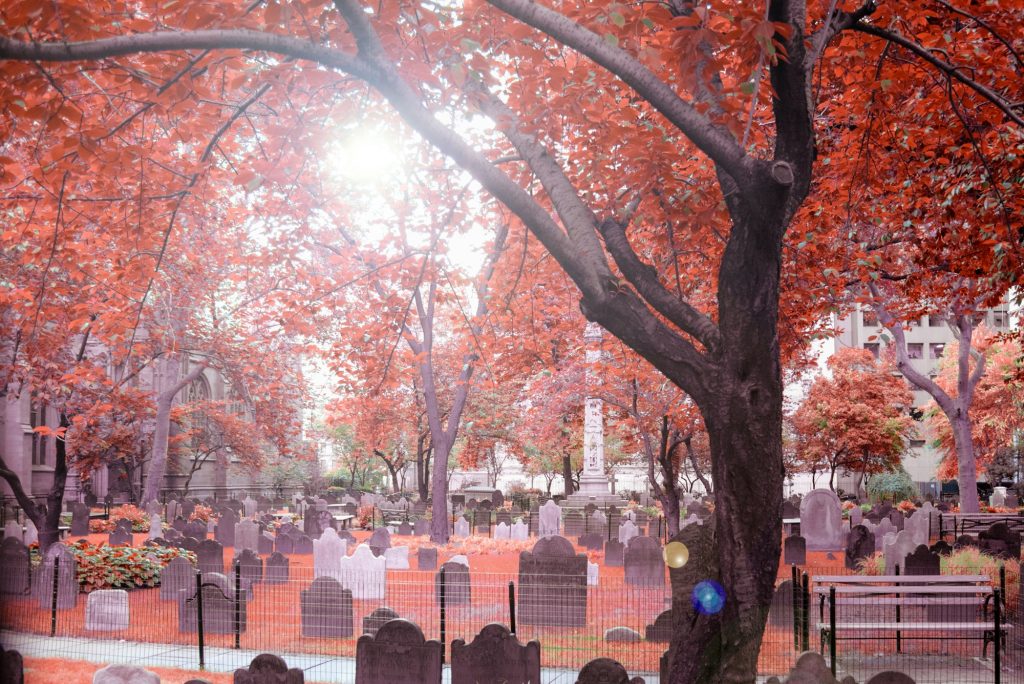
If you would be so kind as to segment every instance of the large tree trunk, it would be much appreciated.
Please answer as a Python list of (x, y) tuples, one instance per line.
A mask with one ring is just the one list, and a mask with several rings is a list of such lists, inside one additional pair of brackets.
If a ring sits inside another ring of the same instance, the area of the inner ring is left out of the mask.
[(946, 415), (951, 425), (955, 441), (958, 470), (958, 483), (960, 491), (960, 512), (965, 513), (979, 513), (980, 505), (977, 487), (977, 471), (971, 426), (968, 409), (957, 406), (956, 410)]
[(164, 381), (171, 383), (157, 396), (153, 448), (153, 454), (147, 476), (141, 504), (144, 506), (150, 502), (158, 500), (159, 492), (164, 483), (166, 474), (170, 425), (170, 414), (175, 398), (180, 391), (202, 374), (206, 367), (206, 363), (201, 363), (193, 368), (189, 373), (177, 380), (170, 379), (176, 372), (178, 361), (172, 354), (162, 361), (164, 368)]
[(571, 461), (571, 453), (567, 452), (563, 452), (562, 471), (562, 475), (565, 483), (564, 488), (565, 494), (567, 497), (574, 492), (574, 486), (573, 471)]

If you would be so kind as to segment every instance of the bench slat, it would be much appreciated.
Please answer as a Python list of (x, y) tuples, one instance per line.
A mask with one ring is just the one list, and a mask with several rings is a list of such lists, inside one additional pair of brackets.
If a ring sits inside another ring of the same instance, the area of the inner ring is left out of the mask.
[(854, 584), (877, 583), (915, 583), (930, 583), (945, 584), (977, 582), (990, 582), (991, 578), (986, 575), (896, 575), (866, 576), (841, 575), (837, 576), (821, 576), (812, 578), (815, 584)]
[[(960, 630), (973, 631), (990, 630), (994, 627), (991, 623), (971, 622), (958, 623), (952, 622), (926, 623), (904, 622), (886, 622), (884, 623), (837, 623), (835, 628), (847, 630), (881, 630), (908, 631), (939, 631)], [(818, 630), (830, 630), (831, 626), (829, 622), (819, 622)], [(1007, 626), (1001, 625), (1005, 631)]]
[[(834, 588), (837, 595), (863, 594), (865, 595), (878, 594), (990, 594), (994, 591), (991, 586), (918, 586), (889, 587), (885, 586), (839, 586)], [(834, 587), (815, 587), (814, 593), (820, 595), (827, 596)]]

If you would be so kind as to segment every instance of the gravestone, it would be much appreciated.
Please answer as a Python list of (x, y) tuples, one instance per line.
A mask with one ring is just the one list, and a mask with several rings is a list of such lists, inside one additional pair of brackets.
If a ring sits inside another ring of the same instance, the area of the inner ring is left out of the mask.
[(981, 551), (1000, 558), (1015, 560), (1019, 560), (1021, 555), (1021, 537), (1020, 533), (1012, 531), (1004, 521), (990, 525), (988, 529), (979, 533), (977, 539), (977, 546)]
[(391, 547), (390, 533), (387, 528), (382, 527), (374, 530), (368, 541), (368, 545), (375, 555), (381, 555), (384, 550)]
[(92, 684), (160, 684), (160, 679), (158, 675), (139, 666), (116, 664), (112, 664), (95, 671), (92, 680)]
[(643, 684), (643, 680), (639, 678), (630, 679), (627, 671), (619, 662), (609, 658), (598, 658), (588, 662), (580, 671), (575, 684)]
[(671, 642), (673, 630), (672, 623), (672, 614), (671, 610), (666, 610), (659, 614), (653, 623), (645, 627), (645, 638), (647, 642), (667, 643)]
[(365, 635), (374, 636), (384, 624), (400, 617), (398, 613), (390, 608), (386, 607), (379, 607), (363, 618), (362, 625), (362, 633)]
[[(219, 582), (208, 584), (206, 577), (201, 588), (202, 594), (204, 632), (214, 634), (234, 634), (235, 628), (236, 601), (232, 599), (233, 592), (225, 593)], [(198, 604), (196, 592), (192, 591), (183, 591), (178, 598), (179, 632), (196, 632)], [(243, 591), (238, 597), (237, 603), (239, 632), (246, 632), (247, 614), (247, 592)]]
[(460, 555), (455, 555), (449, 558), (449, 562), (452, 562), (462, 564), (467, 568), (471, 567), (467, 556), (462, 554), (458, 554)]
[(341, 638), (354, 636), (354, 617), (352, 592), (344, 587), (332, 577), (319, 577), (310, 584), (308, 589), (302, 591), (300, 599), (301, 609), (301, 632), (303, 637)]
[(495, 513), (495, 523), (496, 525), (504, 523), (507, 527), (511, 528), (512, 522), (512, 517), (510, 512), (506, 510), (500, 510)]
[(414, 527), (414, 534), (418, 536), (430, 535), (430, 520), (423, 518), (415, 520)]
[(195, 520), (186, 524), (182, 534), (189, 536), (201, 541), (207, 539), (208, 527), (205, 522), (199, 520)]
[(784, 540), (784, 563), (787, 565), (802, 565), (806, 564), (806, 541), (802, 536), (796, 535), (791, 535)]
[(777, 627), (792, 627), (794, 614), (793, 598), (794, 584), (792, 580), (785, 580), (776, 587), (769, 612), (768, 617), (768, 624)]
[(897, 531), (902, 531), (905, 525), (906, 517), (904, 513), (897, 509), (895, 509), (889, 512), (889, 518)]
[(34, 578), (36, 583), (34, 588), (39, 607), (47, 610), (51, 609), (54, 580), (54, 563), (59, 559), (57, 577), (57, 600), (56, 607), (60, 610), (70, 609), (76, 607), (79, 588), (75, 559), (71, 552), (61, 543), (54, 543), (47, 551), (45, 557)]
[(364, 544), (360, 544), (356, 548), (352, 556), (341, 558), (341, 583), (347, 588), (352, 590), (353, 598), (358, 600), (371, 599), (383, 599), (385, 595), (386, 583), (386, 560), (382, 557), (376, 557), (370, 548)]
[(897, 533), (895, 527), (888, 518), (883, 518), (875, 527), (873, 531), (875, 538), (875, 552), (883, 551), (884, 540), (887, 535)]
[(198, 561), (198, 567), (201, 572), (205, 574), (209, 572), (223, 573), (224, 569), (223, 546), (217, 541), (208, 539), (204, 539), (198, 545), (195, 551)]
[(4, 539), (15, 539), (23, 543), (23, 530), (21, 524), (13, 520), (6, 523), (4, 527)]
[(305, 511), (303, 518), (303, 532), (311, 538), (316, 539), (321, 533), (321, 529), (318, 518), (319, 512), (312, 508), (310, 508)]
[(178, 541), (178, 546), (183, 549), (190, 551), (194, 553), (197, 551), (199, 545), (199, 541), (192, 537), (183, 537)]
[(4, 682), (4, 684), (24, 684), (24, 664), (22, 654), (16, 650), (4, 649), (0, 644), (0, 682)]
[(582, 514), (578, 511), (574, 510), (569, 510), (564, 517), (564, 536), (569, 537), (578, 537), (583, 534), (584, 522)]
[(399, 570), (410, 569), (409, 558), (409, 547), (403, 546), (398, 547), (392, 547), (384, 550), (385, 568), (392, 570)]
[(148, 502), (145, 506), (146, 513), (150, 516), (163, 514), (163, 506), (157, 499), (153, 499)]
[(283, 554), (274, 552), (266, 559), (266, 563), (264, 575), (264, 582), (269, 585), (282, 585), (287, 583), (289, 579), (290, 565), (288, 557)]
[(627, 519), (620, 524), (618, 532), (618, 541), (623, 544), (628, 544), (631, 539), (639, 535), (639, 530), (636, 524), (631, 520)]
[(595, 532), (591, 532), (578, 538), (578, 545), (589, 550), (601, 550), (604, 545), (604, 537), (602, 534)]
[(30, 519), (26, 519), (24, 535), (22, 541), (27, 546), (38, 543), (38, 531), (34, 523)]
[(89, 631), (118, 631), (127, 629), (129, 625), (129, 604), (127, 591), (120, 589), (109, 589), (105, 590), (94, 590), (88, 596), (86, 606), (85, 629)]
[(184, 590), (195, 591), (195, 570), (191, 562), (185, 558), (179, 556), (172, 559), (160, 572), (160, 590), (159, 595), (161, 600), (177, 600), (180, 591)]
[(413, 623), (406, 620), (398, 619), (386, 623), (374, 636), (362, 635), (357, 642), (356, 673), (355, 684), (435, 684), (441, 681), (441, 668), (443, 656), (443, 646), (438, 642), (425, 640), (422, 631)]
[(342, 541), (334, 529), (329, 528), (323, 532), (319, 539), (313, 541), (313, 555), (314, 577), (331, 577), (337, 579), (341, 577), (341, 559), (347, 555), (346, 542)]
[(238, 555), (236, 559), (240, 567), (240, 576), (243, 581), (247, 581), (251, 584), (262, 582), (264, 570), (263, 561), (261, 557), (254, 551), (250, 549), (244, 549)]
[(87, 536), (89, 533), (89, 526), (90, 508), (83, 503), (75, 502), (70, 505), (72, 517), (69, 535), (73, 536)]
[(28, 548), (17, 539), (12, 537), (6, 537), (0, 544), (0, 595), (24, 595), (28, 593), (30, 588), (30, 554)]
[(403, 536), (409, 536), (414, 534), (414, 528), (408, 521), (404, 521), (399, 524), (396, 534)]
[(519, 520), (512, 525), (510, 534), (511, 540), (526, 541), (529, 537), (529, 526), (521, 520)]
[(844, 548), (845, 536), (842, 522), (841, 505), (837, 495), (832, 491), (824, 489), (815, 489), (803, 497), (800, 509), (800, 532), (806, 542), (808, 550), (823, 550), (830, 551)]
[(571, 543), (562, 536), (542, 537), (531, 550), (520, 552), (519, 571), (519, 606), (520, 620), (523, 624), (532, 625), (582, 627), (586, 622), (587, 590), (587, 557), (582, 554), (576, 555)]
[(599, 586), (599, 565), (588, 561), (587, 568), (587, 586)]
[(265, 531), (260, 533), (258, 540), (258, 548), (257, 550), (260, 555), (266, 555), (274, 553), (275, 543), (274, 536), (270, 533)]
[(451, 684), (478, 684), (486, 682), (500, 682), (504, 684), (540, 684), (540, 643), (535, 640), (523, 645), (504, 625), (492, 623), (485, 626), (468, 646), (463, 639), (453, 640), (451, 648)]
[(157, 514), (153, 514), (150, 518), (150, 522), (148, 535), (147, 539), (151, 540), (161, 538), (163, 533), (161, 516)]
[(354, 548), (358, 543), (356, 539), (352, 533), (348, 530), (336, 530), (337, 535), (341, 540), (346, 542), (346, 548)]
[(184, 536), (184, 532), (187, 526), (186, 521), (180, 516), (178, 516), (173, 519), (172, 524), (172, 528), (179, 532)]
[[(886, 575), (891, 575), (895, 574), (897, 565), (902, 565), (906, 556), (914, 551), (917, 546), (914, 542), (911, 534), (907, 531), (901, 531), (891, 538), (891, 542), (884, 543), (883, 551), (885, 558)], [(901, 566), (901, 574), (906, 574)]]
[(294, 537), (293, 553), (297, 555), (312, 555), (313, 551), (313, 541), (306, 534), (299, 534)]
[(863, 525), (855, 525), (848, 536), (847, 545), (845, 553), (845, 568), (855, 570), (859, 567), (859, 563), (873, 554), (875, 547), (875, 540), (874, 535)]
[(625, 545), (618, 541), (614, 540), (608, 540), (604, 546), (604, 562), (607, 567), (622, 567), (624, 562), (624, 555)]
[(187, 520), (190, 519), (195, 510), (195, 502), (187, 499), (181, 502), (180, 515)]
[(251, 520), (242, 520), (234, 525), (233, 537), (234, 545), (236, 552), (242, 549), (249, 549), (259, 552), (259, 543), (260, 531), (259, 524)]
[(939, 540), (929, 548), (930, 550), (940, 556), (948, 556), (953, 552), (953, 547), (944, 540)]
[(561, 527), (561, 508), (552, 499), (539, 508), (539, 536), (546, 536), (559, 535)]
[(1005, 498), (1005, 507), (1011, 509), (1015, 509), (1020, 507), (1020, 501), (1018, 495), (1014, 494), (1007, 494)]
[(436, 575), (435, 582), (435, 601), (440, 602), (441, 596), (442, 571), (444, 572), (445, 606), (466, 605), (471, 604), (471, 581), (468, 567), (458, 562), (448, 561), (441, 566)]
[(511, 536), (511, 529), (509, 525), (503, 522), (501, 522), (495, 526), (493, 535), (494, 539), (510, 540)]
[(902, 574), (911, 575), (937, 575), (941, 574), (940, 567), (940, 555), (931, 551), (926, 545), (918, 545), (916, 549), (905, 557), (901, 570)]
[(460, 516), (456, 521), (454, 525), (454, 537), (467, 537), (470, 533), (470, 524), (464, 517)]
[(800, 510), (799, 505), (789, 500), (784, 500), (781, 505), (781, 515), (783, 519), (795, 519), (800, 517)]
[(435, 570), (437, 567), (438, 555), (438, 551), (436, 547), (419, 547), (417, 551), (417, 570)]
[(854, 506), (850, 511), (849, 517), (851, 528), (861, 524), (863, 520), (863, 513), (862, 509), (858, 506)]
[(257, 503), (251, 496), (247, 496), (242, 502), (245, 517), (251, 518), (255, 516), (258, 508)]
[(165, 508), (166, 518), (172, 521), (180, 515), (180, 504), (175, 498), (167, 500)]
[(604, 641), (610, 643), (637, 643), (643, 641), (642, 635), (637, 631), (627, 627), (620, 627), (607, 628), (604, 633)]
[(505, 500), (504, 494), (499, 490), (497, 490), (492, 493), (491, 497), (491, 501), (492, 505), (495, 509), (504, 506)]
[(625, 579), (626, 583), (636, 586), (655, 587), (663, 587), (665, 583), (665, 564), (660, 544), (654, 538), (637, 536), (630, 540), (626, 547), (624, 557)]
[(108, 534), (108, 546), (130, 546), (132, 541), (132, 536), (130, 533), (126, 533), (122, 527), (116, 527), (113, 531)]
[[(224, 546), (235, 546), (235, 536), (236, 526), (239, 522), (233, 510), (229, 508), (223, 511), (217, 523), (215, 534), (215, 539)], [(245, 547), (257, 550), (257, 544), (252, 547)]]
[(915, 680), (909, 676), (901, 672), (891, 670), (877, 673), (864, 683), (867, 684), (915, 684)]
[(304, 684), (304, 675), (302, 669), (294, 668), (289, 669), (285, 661), (278, 656), (264, 653), (255, 657), (247, 668), (235, 670), (233, 674), (233, 684)]

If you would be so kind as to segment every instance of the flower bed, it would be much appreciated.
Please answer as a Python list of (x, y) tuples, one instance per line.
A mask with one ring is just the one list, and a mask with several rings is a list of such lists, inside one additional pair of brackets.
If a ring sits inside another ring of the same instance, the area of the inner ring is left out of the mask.
[(101, 519), (91, 520), (89, 524), (90, 532), (99, 533), (113, 531), (118, 521), (124, 519), (131, 521), (132, 532), (148, 532), (150, 528), (150, 521), (145, 511), (131, 504), (127, 504), (111, 509), (109, 519), (105, 520)]
[(76, 542), (68, 547), (75, 557), (79, 584), (86, 593), (98, 589), (126, 589), (158, 586), (160, 572), (174, 557), (185, 557), (194, 564), (196, 560), (195, 553), (175, 548), (153, 547), (140, 548), (126, 547), (112, 547), (105, 544), (95, 545), (83, 539)]

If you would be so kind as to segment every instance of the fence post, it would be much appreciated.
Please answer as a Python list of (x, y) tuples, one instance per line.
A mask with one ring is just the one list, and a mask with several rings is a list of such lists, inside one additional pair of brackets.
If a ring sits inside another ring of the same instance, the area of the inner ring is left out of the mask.
[[(895, 608), (895, 620), (897, 624), (901, 622), (901, 608), (899, 603), (897, 601)], [(896, 652), (901, 654), (901, 633), (898, 629), (896, 632)], [(899, 564), (895, 564), (895, 575), (898, 576), (901, 574)], [(900, 586), (900, 582), (896, 582), (896, 586)]]
[(510, 580), (508, 584), (509, 613), (510, 615), (510, 631), (514, 636), (516, 633), (516, 622), (515, 599), (515, 589), (514, 582)]
[(800, 636), (802, 632), (800, 613), (800, 607), (802, 603), (802, 587), (798, 573), (797, 566), (793, 563), (791, 566), (791, 579), (792, 591), (791, 604), (793, 623), (793, 627), (794, 649), (799, 649), (800, 643)]
[(441, 657), (442, 665), (445, 661), (446, 637), (446, 584), (445, 569), (443, 564), (439, 571), (440, 624), (440, 640), (442, 648)]
[(240, 559), (236, 558), (234, 561), (234, 616), (233, 620), (234, 636), (234, 649), (240, 649), (240, 616), (241, 594)]
[(1006, 594), (1006, 582), (1005, 563), (1000, 563), (999, 572), (999, 586), (1001, 595), (1005, 602)]
[(55, 554), (53, 565), (53, 577), (51, 603), (51, 625), (50, 636), (54, 637), (56, 632), (57, 620), (57, 608), (58, 602), (59, 580), (60, 556)]
[(1002, 603), (1003, 597), (1001, 589), (995, 589), (994, 606), (994, 625), (995, 629), (994, 636), (994, 680), (995, 684), (1000, 684), (1001, 676), (1001, 646), (1002, 636), (1001, 631)]
[(197, 624), (198, 645), (199, 657), (199, 667), (200, 671), (205, 670), (204, 643), (204, 627), (202, 587), (202, 572), (197, 569), (196, 577)]
[(805, 571), (802, 576), (802, 626), (802, 651), (809, 651), (809, 622), (810, 597), (809, 586), (809, 575)]
[(830, 587), (829, 599), (830, 603), (830, 637), (829, 641), (830, 657), (830, 666), (833, 677), (835, 677), (837, 669), (836, 656), (836, 589), (834, 585)]

